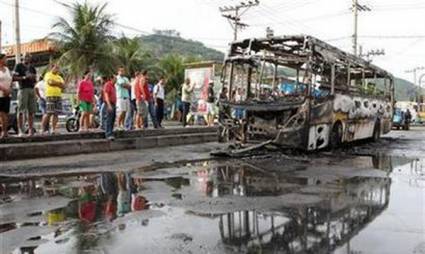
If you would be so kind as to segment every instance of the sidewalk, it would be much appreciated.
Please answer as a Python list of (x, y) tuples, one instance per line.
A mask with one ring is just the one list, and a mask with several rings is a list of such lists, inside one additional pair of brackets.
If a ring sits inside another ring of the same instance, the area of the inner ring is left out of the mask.
[(53, 158), (43, 158), (13, 161), (8, 161), (0, 163), (0, 176), (7, 177), (17, 177), (44, 176), (62, 174), (72, 174), (93, 173), (111, 171), (120, 171), (147, 170), (166, 165), (180, 164), (212, 159), (210, 153), (226, 147), (227, 145), (214, 142), (207, 143), (203, 143), (194, 145), (192, 144), (188, 145), (157, 147), (143, 150), (133, 150), (91, 154), (83, 154), (68, 156), (61, 156)]
[(105, 140), (103, 132), (62, 134), (50, 136), (16, 137), (9, 138), (0, 142), (0, 161), (20, 160), (36, 158), (52, 157), (69, 155), (97, 153), (136, 149), (145, 149), (158, 147), (205, 143), (217, 140), (217, 129), (214, 127), (187, 127), (189, 128), (173, 127), (175, 128), (155, 129), (151, 129), (136, 131), (119, 131), (115, 132), (115, 141)]

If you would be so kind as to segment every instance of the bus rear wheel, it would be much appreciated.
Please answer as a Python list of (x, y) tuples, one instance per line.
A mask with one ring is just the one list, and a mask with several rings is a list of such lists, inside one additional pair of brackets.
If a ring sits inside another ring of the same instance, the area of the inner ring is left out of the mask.
[(338, 122), (333, 126), (332, 130), (330, 134), (329, 143), (329, 147), (333, 149), (338, 147), (341, 146), (342, 142), (343, 130), (342, 124)]

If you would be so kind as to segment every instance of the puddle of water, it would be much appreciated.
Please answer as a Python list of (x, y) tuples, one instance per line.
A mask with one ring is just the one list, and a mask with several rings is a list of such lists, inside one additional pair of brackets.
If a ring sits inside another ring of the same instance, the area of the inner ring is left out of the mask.
[(150, 172), (92, 174), (81, 176), (62, 176), (16, 181), (9, 179), (1, 184), (0, 211), (0, 249), (4, 254), (25, 252), (30, 253), (189, 253), (348, 253), (423, 253), (425, 228), (424, 209), (425, 169), (421, 166), (425, 161), (394, 157), (366, 157), (345, 157), (335, 162), (330, 158), (319, 158), (311, 162), (303, 161), (291, 161), (279, 158), (264, 158), (196, 163), (176, 168), (165, 168)]

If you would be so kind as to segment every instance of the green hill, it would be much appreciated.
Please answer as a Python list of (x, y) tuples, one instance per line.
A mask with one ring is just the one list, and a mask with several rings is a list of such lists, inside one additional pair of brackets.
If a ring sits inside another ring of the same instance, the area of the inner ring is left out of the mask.
[[(399, 78), (395, 78), (395, 97), (397, 101), (407, 101), (415, 99), (415, 95), (417, 88), (414, 84), (406, 80)], [(424, 92), (424, 89), (421, 89), (422, 93)]]
[(180, 37), (178, 32), (172, 31), (158, 31), (154, 34), (140, 37), (140, 40), (143, 46), (153, 53), (155, 57), (161, 58), (159, 57), (172, 53), (177, 53), (189, 57), (196, 59), (203, 60), (210, 60), (223, 61), (225, 55), (221, 52), (207, 47), (202, 43), (197, 41), (185, 39)]

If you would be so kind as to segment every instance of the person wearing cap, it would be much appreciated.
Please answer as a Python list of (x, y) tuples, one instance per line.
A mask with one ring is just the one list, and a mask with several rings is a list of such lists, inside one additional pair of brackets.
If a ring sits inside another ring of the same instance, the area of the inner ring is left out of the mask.
[(215, 111), (215, 100), (214, 83), (211, 79), (208, 84), (207, 106), (207, 122), (208, 126), (212, 126), (214, 125)]
[(33, 136), (33, 125), (34, 115), (37, 109), (37, 101), (35, 92), (34, 88), (37, 81), (36, 77), (37, 73), (36, 70), (32, 64), (31, 56), (28, 54), (24, 56), (23, 63), (18, 63), (15, 67), (13, 77), (13, 81), (18, 81), (19, 85), (18, 97), (18, 113), (17, 117), (19, 136), (24, 136), (24, 127), (25, 123), (24, 114), (27, 113), (26, 118), (28, 120), (29, 136)]

